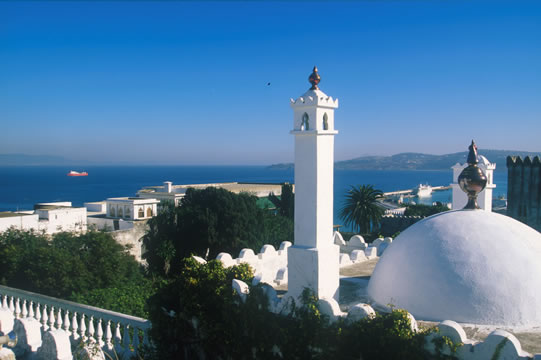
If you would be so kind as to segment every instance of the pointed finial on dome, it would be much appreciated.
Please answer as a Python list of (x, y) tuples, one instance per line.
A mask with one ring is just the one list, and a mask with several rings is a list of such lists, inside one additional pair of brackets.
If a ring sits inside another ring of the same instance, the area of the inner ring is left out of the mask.
[(314, 66), (312, 74), (310, 75), (308, 80), (312, 85), (313, 86), (309, 89), (312, 90), (319, 90), (318, 85), (321, 79), (320, 74), (319, 76), (317, 66)]
[(478, 163), (478, 158), (477, 147), (474, 141), (473, 139), (469, 148), (469, 153), (467, 159), (467, 163), (471, 165), (474, 165)]
[(487, 178), (481, 168), (477, 167), (478, 160), (477, 147), (472, 139), (467, 160), (469, 165), (461, 172), (458, 178), (459, 187), (468, 195), (468, 202), (464, 209), (480, 209), (477, 203), (477, 197), (480, 192), (484, 190), (487, 182)]

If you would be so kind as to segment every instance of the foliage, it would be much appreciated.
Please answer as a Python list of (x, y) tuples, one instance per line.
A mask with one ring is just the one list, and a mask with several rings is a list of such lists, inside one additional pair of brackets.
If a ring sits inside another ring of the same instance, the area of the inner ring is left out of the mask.
[(153, 354), (147, 354), (148, 358), (207, 359), (332, 359), (431, 359), (424, 349), (424, 343), (427, 332), (412, 332), (407, 312), (400, 310), (355, 322), (349, 322), (343, 318), (333, 323), (319, 311), (317, 299), (311, 291), (305, 289), (298, 305), (293, 301), (281, 315), (268, 311), (267, 285), (252, 286), (244, 303), (232, 290), (231, 281), (235, 277), (249, 282), (251, 275), (247, 265), (224, 269), (219, 261), (211, 261), (207, 264), (201, 264), (189, 258), (182, 261), (181, 276), (170, 280), (168, 285), (159, 290), (150, 303), (150, 319), (154, 325), (150, 334), (156, 347)]
[(347, 191), (344, 205), (341, 209), (339, 215), (341, 219), (343, 219), (346, 225), (352, 225), (356, 227), (359, 233), (365, 234), (370, 232), (373, 228), (377, 227), (384, 212), (384, 209), (378, 205), (377, 200), (382, 198), (383, 194), (381, 190), (374, 189), (372, 185), (360, 185), (356, 187), (352, 186), (350, 190)]
[(430, 206), (430, 205), (419, 204), (413, 205), (408, 205), (404, 213), (405, 216), (418, 216), (425, 217), (433, 215), (442, 212), (450, 210), (447, 206), (439, 202), (434, 205)]
[(293, 186), (288, 183), (284, 183), (281, 188), (281, 194), (280, 199), (272, 193), (269, 194), (269, 200), (278, 208), (278, 212), (281, 216), (291, 219), (289, 220), (294, 220), (294, 199)]
[(127, 251), (126, 247), (117, 243), (110, 234), (92, 231), (82, 235), (64, 232), (56, 234), (50, 238), (43, 233), (10, 229), (0, 234), (0, 269), (1, 277), (0, 282), (5, 285), (64, 299), (78, 298), (76, 294), (86, 294), (95, 289), (115, 288), (119, 289), (128, 284), (134, 284), (143, 282), (143, 274), (139, 264)]
[(148, 280), (144, 279), (141, 283), (131, 283), (125, 284), (119, 287), (114, 287), (99, 289), (93, 289), (86, 293), (76, 293), (71, 298), (72, 301), (110, 310), (147, 319), (149, 315), (147, 305), (147, 301), (156, 291), (155, 286)]
[(264, 244), (271, 244), (277, 247), (283, 241), (291, 241), (293, 237), (293, 223), (288, 218), (273, 214), (257, 207), (256, 202), (257, 198), (247, 193), (235, 194), (224, 189), (210, 187), (202, 190), (188, 189), (179, 207), (168, 207), (161, 213), (149, 221), (149, 230), (143, 240), (146, 251), (144, 257), (147, 261), (149, 273), (165, 277), (174, 277), (180, 273), (181, 259), (194, 254), (202, 257), (213, 258), (220, 252), (227, 252), (235, 256), (242, 248), (251, 248), (257, 253)]

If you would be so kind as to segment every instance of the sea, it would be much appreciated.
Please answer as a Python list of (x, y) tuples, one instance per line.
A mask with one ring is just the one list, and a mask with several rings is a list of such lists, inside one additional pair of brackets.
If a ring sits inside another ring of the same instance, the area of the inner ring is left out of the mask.
[[(146, 186), (160, 185), (165, 181), (171, 181), (175, 184), (197, 184), (227, 182), (273, 183), (294, 182), (294, 169), (274, 169), (264, 166), (87, 166), (83, 169), (74, 169), (63, 166), (9, 166), (0, 168), (0, 211), (31, 210), (36, 202), (71, 201), (73, 206), (83, 206), (84, 202), (100, 201), (110, 197), (135, 196), (137, 191)], [(353, 186), (369, 184), (384, 192), (412, 189), (420, 184), (427, 184), (433, 186), (448, 186), (452, 181), (452, 169), (442, 171), (404, 171), (370, 170), (334, 170), (334, 224), (342, 224), (338, 214), (348, 190)], [(494, 198), (507, 197), (507, 171), (494, 171), (494, 182), (497, 186), (494, 190)], [(417, 203), (431, 204), (437, 201), (447, 203), (452, 201), (450, 190), (432, 192), (432, 196), (420, 199), (412, 198)], [(65, 175), (71, 170), (88, 171), (89, 177), (69, 177)]]

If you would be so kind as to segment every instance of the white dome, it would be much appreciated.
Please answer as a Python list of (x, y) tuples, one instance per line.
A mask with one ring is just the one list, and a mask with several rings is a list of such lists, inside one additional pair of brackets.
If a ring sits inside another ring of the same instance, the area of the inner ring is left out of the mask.
[(513, 326), (541, 326), (541, 233), (507, 216), (480, 210), (460, 210), (437, 214), (414, 224), (397, 237), (385, 252), (376, 267), (368, 285), (368, 294), (380, 306), (393, 305), (407, 310), (419, 319), (436, 321), (449, 320), (468, 323)]

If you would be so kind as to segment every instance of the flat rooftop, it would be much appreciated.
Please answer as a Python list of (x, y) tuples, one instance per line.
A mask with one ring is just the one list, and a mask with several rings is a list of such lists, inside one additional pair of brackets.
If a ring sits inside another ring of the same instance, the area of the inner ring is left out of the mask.
[(22, 213), (8, 212), (0, 212), (0, 218), (6, 218), (13, 217), (26, 216), (33, 215), (31, 214)]

